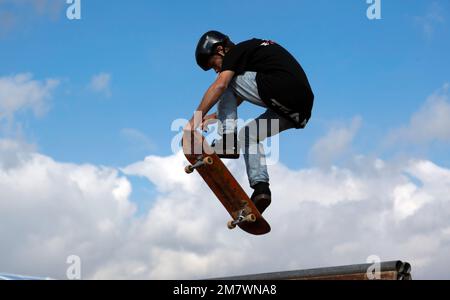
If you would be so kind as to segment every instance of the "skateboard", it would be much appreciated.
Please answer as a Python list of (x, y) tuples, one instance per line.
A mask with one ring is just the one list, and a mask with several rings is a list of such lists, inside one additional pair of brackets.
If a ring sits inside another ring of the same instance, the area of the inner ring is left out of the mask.
[(269, 224), (262, 216), (246, 193), (222, 161), (209, 145), (203, 135), (196, 131), (186, 131), (183, 136), (183, 151), (190, 164), (185, 169), (186, 173), (191, 174), (195, 171), (197, 171), (228, 212), (232, 218), (227, 224), (228, 229), (235, 229), (237, 226), (246, 232), (255, 235), (261, 235), (269, 233), (271, 229)]

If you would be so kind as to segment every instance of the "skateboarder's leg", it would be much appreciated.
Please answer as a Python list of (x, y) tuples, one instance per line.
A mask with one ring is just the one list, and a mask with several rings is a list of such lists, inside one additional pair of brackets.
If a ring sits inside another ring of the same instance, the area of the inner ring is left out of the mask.
[(239, 158), (239, 151), (237, 141), (237, 114), (238, 98), (232, 88), (228, 88), (224, 93), (219, 100), (217, 113), (219, 121), (219, 125), (218, 132), (221, 137), (220, 139), (213, 141), (212, 146), (220, 158), (235, 159)]
[(246, 164), (250, 185), (253, 186), (260, 182), (269, 182), (269, 177), (267, 171), (264, 148), (261, 142), (263, 142), (266, 138), (274, 136), (284, 131), (295, 127), (292, 122), (280, 116), (272, 110), (268, 110), (257, 118), (246, 125), (239, 133), (239, 139)]
[(265, 106), (264, 102), (260, 99), (256, 79), (256, 72), (247, 72), (234, 78), (226, 92), (220, 97), (218, 105), (219, 133), (222, 137), (222, 139), (213, 142), (213, 147), (220, 158), (226, 158), (235, 159), (239, 158), (239, 150), (237, 142), (237, 121), (237, 108), (241, 99), (245, 100), (257, 105)]
[(220, 135), (233, 133), (236, 131), (237, 109), (238, 99), (231, 88), (228, 88), (222, 95), (218, 103), (218, 111), (217, 111), (219, 122), (220, 120), (219, 133)]
[(280, 116), (276, 113), (270, 110), (268, 110), (255, 120), (246, 125), (239, 133), (239, 141), (243, 150), (250, 186), (255, 190), (252, 198), (261, 213), (270, 205), (271, 199), (271, 195), (269, 187), (269, 177), (267, 169), (265, 154), (263, 145), (260, 143), (267, 138), (278, 134), (281, 132), (295, 127), (292, 122)]
[(259, 106), (266, 107), (265, 103), (260, 99), (256, 78), (257, 72), (245, 72), (244, 74), (237, 76), (232, 82), (230, 86), (239, 97), (244, 100), (252, 103)]
[(256, 81), (256, 72), (247, 72), (238, 76), (232, 80), (232, 81), (229, 87), (219, 100), (218, 105), (218, 118), (220, 122), (219, 129), (219, 134), (221, 135), (228, 136), (236, 133), (237, 127), (236, 121), (238, 116), (237, 114), (237, 110), (239, 99), (245, 100), (257, 105), (266, 106), (260, 98)]

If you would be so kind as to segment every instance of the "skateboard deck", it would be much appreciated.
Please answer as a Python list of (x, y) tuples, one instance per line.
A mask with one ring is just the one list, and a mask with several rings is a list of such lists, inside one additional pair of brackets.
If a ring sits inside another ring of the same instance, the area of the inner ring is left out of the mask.
[(222, 161), (212, 149), (206, 141), (203, 135), (195, 130), (191, 132), (185, 132), (183, 136), (183, 150), (186, 157), (191, 165), (187, 166), (185, 170), (188, 174), (193, 173), (195, 169), (200, 175), (228, 212), (233, 219), (227, 223), (229, 229), (233, 229), (237, 226), (248, 233), (255, 235), (261, 235), (269, 233), (271, 229), (269, 224), (262, 216), (246, 193)]

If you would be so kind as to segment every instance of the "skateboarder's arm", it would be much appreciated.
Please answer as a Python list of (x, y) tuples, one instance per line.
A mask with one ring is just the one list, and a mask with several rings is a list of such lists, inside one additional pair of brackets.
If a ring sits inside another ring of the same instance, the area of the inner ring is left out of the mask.
[(236, 72), (226, 70), (228, 71), (221, 72), (214, 83), (211, 85), (205, 94), (197, 110), (197, 114), (201, 113), (200, 114), (201, 118), (192, 118), (189, 123), (187, 127), (188, 130), (194, 130), (200, 126), (203, 120), (206, 115), (218, 101), (221, 95), (225, 92), (234, 76)]
[[(209, 130), (208, 124), (209, 125), (216, 123), (218, 120), (218, 114), (216, 111), (215, 113), (208, 115), (204, 117), (201, 125), (200, 125), (202, 130), (207, 131)], [(244, 100), (241, 98), (237, 96), (236, 95), (237, 101), (237, 106), (240, 106), (243, 102)]]

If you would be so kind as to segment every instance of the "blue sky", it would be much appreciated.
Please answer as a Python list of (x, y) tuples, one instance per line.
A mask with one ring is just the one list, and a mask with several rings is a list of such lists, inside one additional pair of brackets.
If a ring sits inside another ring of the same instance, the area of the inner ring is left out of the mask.
[[(392, 154), (391, 149), (377, 150), (383, 137), (390, 129), (407, 123), (412, 113), (418, 110), (427, 96), (449, 81), (450, 53), (449, 25), (441, 19), (448, 19), (449, 1), (414, 1), (392, 0), (382, 2), (382, 20), (369, 21), (366, 15), (367, 5), (365, 1), (240, 1), (193, 1), (153, 1), (135, 0), (128, 3), (117, 1), (82, 1), (82, 20), (70, 21), (66, 18), (64, 1), (48, 1), (47, 11), (40, 11), (33, 5), (5, 3), (0, 5), (0, 10), (14, 16), (13, 25), (2, 31), (0, 75), (5, 76), (29, 72), (35, 80), (56, 79), (60, 82), (53, 94), (47, 114), (38, 118), (28, 111), (17, 114), (14, 121), (21, 126), (21, 135), (45, 154), (59, 161), (123, 167), (149, 155), (171, 155), (170, 143), (176, 133), (170, 130), (171, 121), (180, 118), (189, 119), (206, 89), (216, 76), (213, 72), (205, 73), (196, 66), (193, 54), (199, 35), (212, 28), (227, 33), (237, 42), (254, 37), (272, 39), (283, 45), (296, 56), (307, 72), (316, 97), (313, 117), (307, 130), (285, 132), (280, 137), (280, 160), (293, 168), (311, 165), (310, 149), (318, 139), (335, 126), (347, 126), (355, 116), (361, 118), (360, 128), (353, 140), (353, 151), (387, 157)], [(447, 144), (438, 143), (432, 147), (417, 150), (419, 155), (430, 157), (445, 166), (450, 166)], [(154, 189), (146, 180), (130, 177), (134, 185), (133, 199), (145, 206)], [(103, 73), (111, 77), (105, 91), (96, 92), (89, 87), (94, 76)], [(263, 111), (246, 103), (240, 111), (240, 117), (245, 120), (256, 117)]]
[[(178, 118), (189, 118), (205, 90), (214, 78), (214, 73), (204, 73), (196, 67), (192, 52), (200, 35), (207, 30), (214, 29), (226, 32), (236, 41), (257, 37), (276, 40), (290, 50), (299, 60), (307, 72), (316, 95), (314, 115), (309, 128), (303, 132), (295, 131), (282, 135), (282, 161), (298, 166), (307, 164), (307, 152), (313, 142), (331, 126), (330, 121), (345, 121), (357, 115), (362, 117), (366, 135), (376, 136), (391, 128), (407, 122), (411, 114), (418, 109), (425, 98), (448, 80), (450, 44), (448, 24), (440, 22), (433, 13), (448, 17), (449, 5), (448, 1), (408, 1), (394, 0), (382, 2), (382, 20), (369, 21), (366, 16), (367, 4), (363, 1), (240, 1), (212, 1), (136, 1), (128, 3), (113, 1), (82, 1), (82, 20), (70, 21), (65, 18), (64, 6), (52, 15), (32, 13), (33, 8), (19, 5), (2, 4), (10, 12), (17, 15), (17, 24), (0, 38), (2, 59), (0, 74), (4, 75), (31, 72), (35, 79), (54, 78), (61, 80), (50, 104), (50, 111), (42, 118), (37, 119), (25, 113), (19, 116), (26, 136), (38, 145), (41, 151), (59, 160), (122, 166), (139, 159), (148, 154), (166, 155), (170, 153), (170, 142), (174, 134), (170, 130), (171, 121)], [(102, 72), (110, 74), (110, 96), (93, 92), (87, 88), (92, 77)], [(121, 134), (123, 129), (136, 129), (148, 138), (149, 147), (137, 147)], [(364, 151), (373, 148), (377, 140), (360, 138), (360, 143), (355, 143)], [(260, 110), (246, 105), (241, 115), (245, 119), (257, 116)], [(431, 33), (425, 30), (426, 26), (431, 26)]]
[[(365, 0), (339, 1), (335, 0), (155, 1), (142, 0), (124, 1), (81, 0), (82, 19), (71, 21), (66, 18), (66, 5), (64, 0), (15, 1), (0, 0), (0, 170), (4, 176), (0, 182), (4, 215), (12, 225), (25, 219), (24, 236), (38, 228), (49, 243), (37, 242), (32, 253), (53, 253), (44, 247), (60, 246), (53, 230), (61, 230), (60, 235), (76, 242), (104, 235), (106, 244), (129, 238), (137, 244), (111, 257), (111, 261), (144, 256), (133, 250), (143, 249), (141, 237), (145, 236), (148, 247), (166, 247), (171, 251), (160, 260), (152, 257), (142, 265), (160, 262), (162, 270), (177, 260), (170, 255), (180, 247), (200, 249), (197, 253), (234, 244), (235, 236), (222, 239), (222, 210), (214, 211), (209, 220), (198, 215), (198, 207), (210, 210), (218, 206), (202, 198), (208, 191), (196, 177), (186, 177), (177, 156), (172, 156), (171, 141), (177, 133), (171, 131), (171, 123), (179, 118), (189, 119), (216, 74), (199, 70), (194, 59), (194, 49), (199, 38), (205, 31), (213, 29), (226, 32), (236, 43), (254, 37), (276, 40), (297, 57), (307, 73), (316, 96), (313, 116), (306, 130), (293, 130), (281, 134), (280, 164), (273, 168), (275, 195), (281, 195), (273, 209), (275, 215), (273, 241), (266, 240), (250, 245), (256, 249), (285, 244), (283, 237), (290, 237), (283, 223), (294, 212), (304, 217), (294, 219), (301, 236), (292, 251), (304, 251), (304, 241), (312, 245), (302, 264), (344, 262), (364, 259), (374, 244), (365, 232), (355, 232), (356, 245), (350, 235), (319, 230), (323, 224), (349, 223), (346, 230), (358, 230), (350, 219), (356, 216), (371, 215), (375, 221), (391, 213), (397, 223), (386, 222), (384, 232), (374, 223), (372, 233), (385, 241), (377, 245), (389, 253), (405, 253), (403, 247), (424, 266), (428, 257), (439, 266), (441, 257), (447, 261), (448, 250), (420, 235), (439, 236), (438, 242), (447, 243), (450, 232), (446, 207), (450, 161), (450, 103), (449, 99), (450, 65), (450, 3), (446, 0), (382, 0), (382, 19), (370, 21), (365, 14), (368, 6)], [(15, 161), (15, 154), (29, 149), (21, 144), (15, 146), (8, 139), (33, 145), (37, 152), (58, 163), (43, 159)], [(109, 248), (99, 247), (102, 258), (90, 276), (100, 278), (126, 273), (121, 269), (103, 269), (103, 255)], [(257, 117), (263, 110), (246, 103), (239, 112), (243, 120)], [(126, 180), (131, 181), (131, 202), (138, 205), (138, 219), (125, 219), (131, 209), (126, 200), (130, 186)], [(83, 219), (85, 233), (74, 237), (68, 221)], [(179, 222), (168, 222), (165, 208), (180, 207)], [(245, 180), (244, 165), (239, 162), (230, 165), (239, 178)], [(32, 220), (44, 210), (48, 217), (48, 227)], [(128, 172), (124, 181), (113, 172), (126, 167)], [(119, 239), (108, 231), (116, 225), (122, 231)], [(405, 244), (389, 243), (405, 236), (402, 231), (409, 232)], [(198, 238), (203, 234), (213, 240), (205, 246)], [(404, 157), (424, 159), (416, 163), (402, 162)], [(428, 231), (433, 218), (439, 218), (434, 232)], [(178, 262), (166, 275), (179, 274)], [(30, 208), (23, 212), (22, 199), (28, 199)], [(138, 231), (128, 230), (127, 224), (136, 222)], [(220, 252), (219, 258), (210, 262), (212, 266), (225, 260)], [(47, 184), (44, 179), (46, 173), (55, 174)], [(12, 273), (29, 269), (12, 267)], [(299, 186), (313, 196), (296, 191)], [(195, 271), (186, 263), (187, 275)], [(9, 172), (8, 166), (15, 166), (18, 172)], [(100, 165), (113, 170), (99, 172)], [(368, 219), (361, 217), (358, 222), (365, 225)], [(23, 240), (17, 240), (17, 247), (23, 248)], [(274, 247), (267, 257), (280, 251)], [(433, 202), (434, 211), (424, 204)], [(111, 202), (111, 190), (117, 200)], [(139, 219), (148, 212), (149, 219)], [(358, 161), (359, 153), (367, 157)], [(33, 202), (35, 194), (41, 202)], [(95, 230), (99, 221), (100, 233)]]

